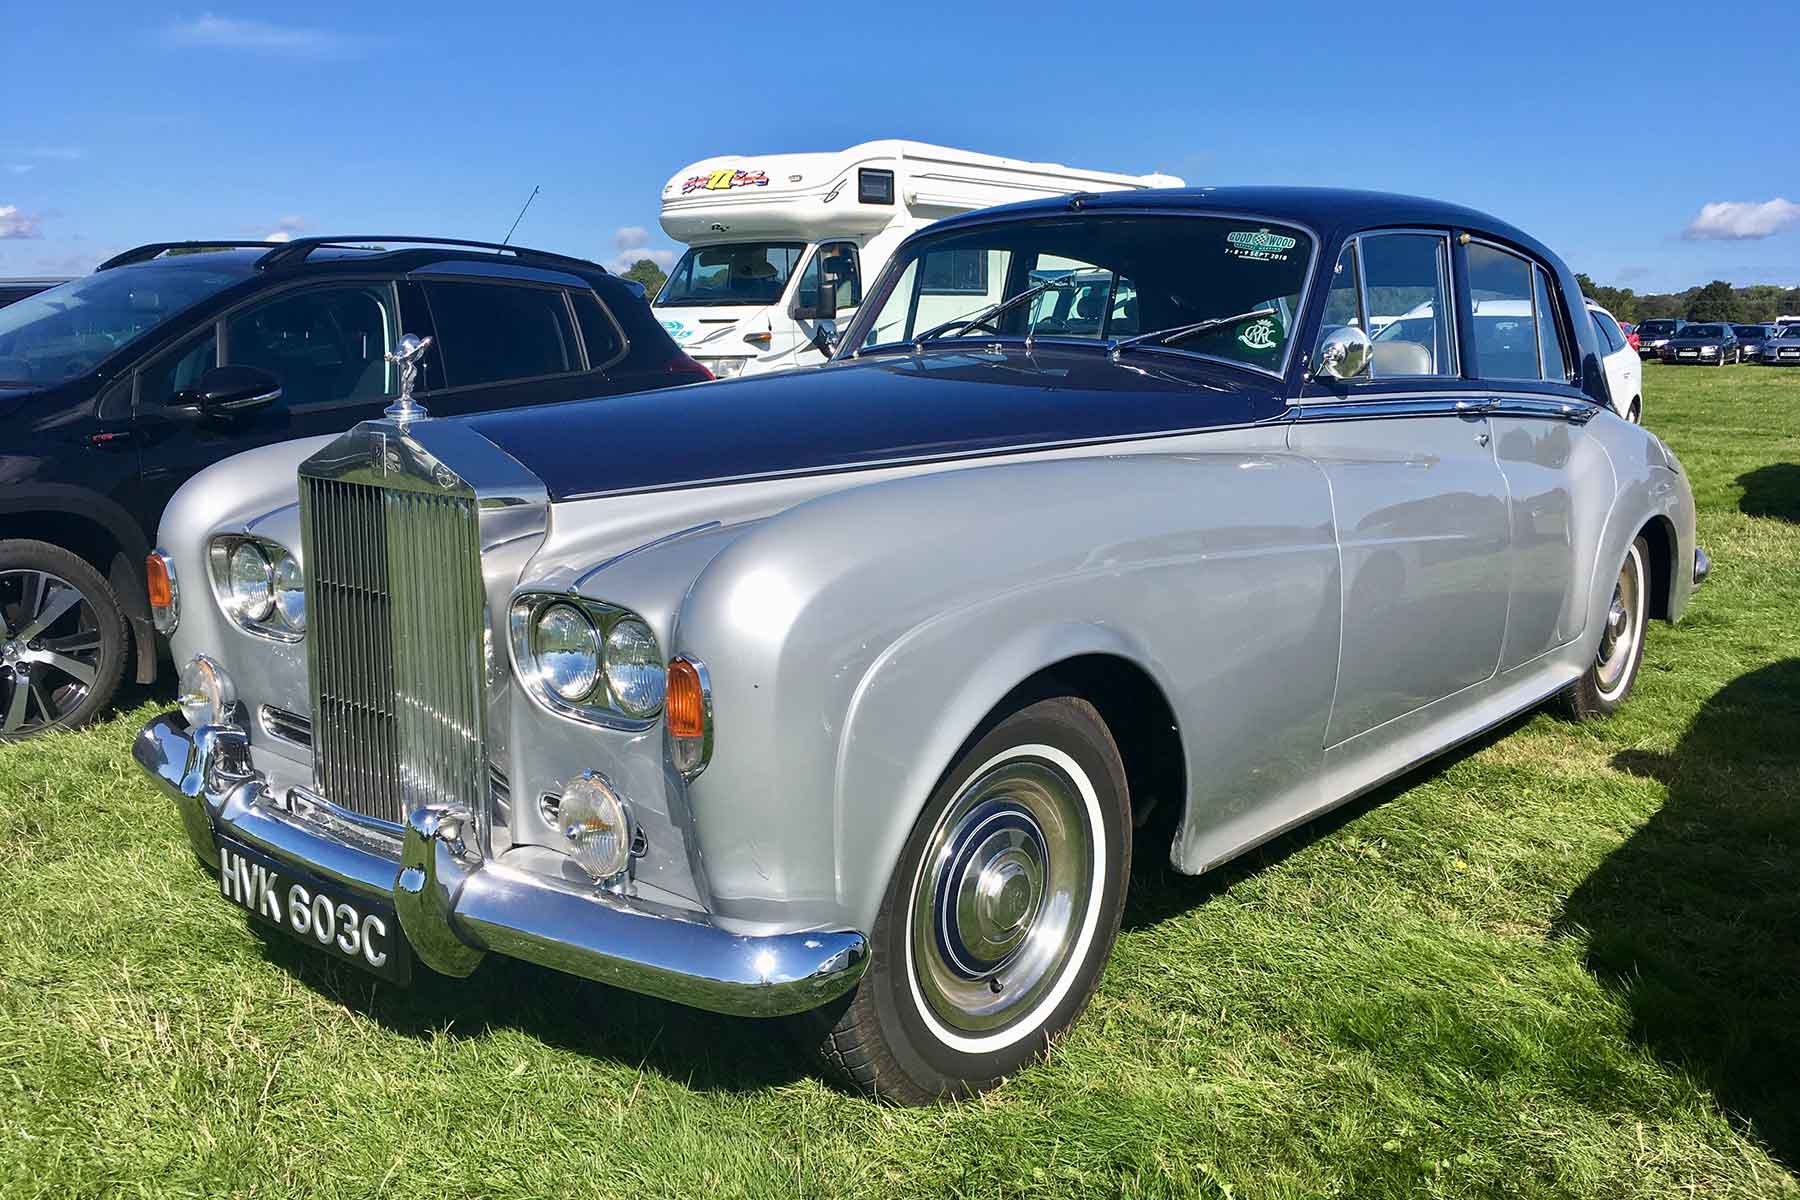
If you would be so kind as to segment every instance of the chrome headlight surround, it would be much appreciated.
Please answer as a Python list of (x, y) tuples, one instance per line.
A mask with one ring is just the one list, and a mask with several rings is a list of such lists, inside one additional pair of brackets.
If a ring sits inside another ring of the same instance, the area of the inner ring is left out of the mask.
[[(208, 570), (214, 595), (222, 611), (243, 631), (281, 642), (298, 642), (303, 638), (305, 626), (305, 599), (301, 571), (298, 562), (286, 547), (269, 539), (241, 534), (224, 534), (213, 537), (208, 548)], [(261, 603), (247, 605), (234, 589), (233, 566), (246, 562), (252, 552), (261, 556), (266, 569), (266, 593)]]
[[(639, 731), (653, 728), (662, 714), (666, 669), (655, 634), (641, 617), (627, 609), (565, 593), (524, 593), (514, 597), (509, 614), (509, 636), (515, 672), (526, 692), (542, 707), (555, 714), (605, 727)], [(553, 687), (539, 651), (539, 622), (559, 606), (577, 609), (594, 627), (598, 649), (594, 682), (583, 696), (571, 699)], [(634, 664), (612, 661), (624, 650), (635, 645), (640, 651), (647, 645), (650, 657)], [(654, 661), (656, 678), (647, 681), (641, 668)], [(640, 667), (635, 679), (622, 668)]]

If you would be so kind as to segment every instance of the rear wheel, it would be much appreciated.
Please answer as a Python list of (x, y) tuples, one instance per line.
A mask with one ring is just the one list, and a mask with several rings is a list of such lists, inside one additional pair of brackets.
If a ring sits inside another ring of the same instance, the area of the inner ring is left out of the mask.
[(1649, 554), (1647, 542), (1641, 535), (1628, 548), (1613, 590), (1595, 660), (1582, 677), (1559, 697), (1564, 712), (1574, 720), (1589, 720), (1610, 715), (1622, 705), (1632, 689), (1642, 659), (1648, 612)]
[(128, 645), (126, 618), (112, 589), (89, 563), (59, 546), (28, 540), (0, 540), (0, 741), (16, 740), (56, 728), (73, 728), (88, 722), (110, 702), (122, 680)]
[(801, 1019), (819, 1044), (828, 1068), (849, 1086), (889, 1101), (916, 1104), (981, 1092), (1039, 1055), (1087, 1005), (1117, 935), (1130, 866), (1129, 799), (1122, 761), (1109, 730), (1090, 703), (1059, 696), (1025, 706), (996, 723), (959, 757), (935, 790), (899, 857), (871, 933), (872, 965), (851, 997)]

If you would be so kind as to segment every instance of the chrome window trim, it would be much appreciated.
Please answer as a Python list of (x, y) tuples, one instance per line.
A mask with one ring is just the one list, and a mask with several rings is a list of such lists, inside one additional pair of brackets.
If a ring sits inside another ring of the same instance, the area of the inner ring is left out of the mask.
[[(957, 226), (953, 231), (922, 231), (906, 238), (890, 257), (875, 283), (883, 285), (877, 297), (874, 289), (866, 290), (855, 319), (845, 333), (844, 347), (853, 347), (864, 313), (875, 319), (906, 269), (899, 254), (917, 237), (956, 236), (976, 230), (1005, 225), (1123, 216), (1247, 221), (1278, 225), (1305, 233), (1311, 245), (1294, 310), (1305, 315), (1314, 289), (1317, 268), (1324, 242), (1318, 231), (1309, 224), (1290, 217), (1240, 210), (1223, 210), (1199, 207), (1172, 210), (1141, 205), (1108, 206), (1101, 209), (1074, 210), (1051, 214), (1039, 212), (993, 216)], [(1284, 381), (1292, 363), (1298, 338), (1290, 337), (1284, 347), (1281, 361), (1275, 369), (1172, 347), (1154, 347), (1163, 352), (1229, 365)], [(908, 340), (849, 349), (845, 360), (882, 352), (911, 352), (914, 344)], [(1094, 339), (1073, 339), (1083, 343), (1105, 347), (1107, 343)], [(949, 339), (946, 344), (966, 344), (963, 339)]]
[(1297, 422), (1386, 419), (1406, 417), (1463, 417), (1509, 416), (1564, 420), (1572, 424), (1584, 424), (1598, 414), (1601, 408), (1590, 401), (1563, 400), (1541, 395), (1505, 394), (1465, 390), (1425, 395), (1415, 392), (1368, 395), (1346, 398), (1311, 398), (1289, 405), (1288, 419)]
[[(1451, 248), (1454, 234), (1449, 230), (1420, 227), (1399, 226), (1388, 228), (1362, 230), (1344, 239), (1345, 243), (1356, 243), (1359, 297), (1365, 327), (1371, 316), (1368, 298), (1366, 255), (1361, 243), (1368, 238), (1403, 235), (1438, 238), (1444, 297), (1449, 311), (1447, 356), (1454, 367), (1453, 371), (1422, 375), (1371, 375), (1368, 382), (1466, 380), (1462, 368), (1459, 311), (1454, 255)], [(1353, 386), (1360, 381), (1351, 381)]]

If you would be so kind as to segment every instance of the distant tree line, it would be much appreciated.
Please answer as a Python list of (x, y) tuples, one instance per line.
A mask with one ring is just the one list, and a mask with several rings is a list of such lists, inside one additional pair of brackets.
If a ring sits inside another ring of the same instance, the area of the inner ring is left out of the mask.
[(654, 261), (648, 258), (638, 259), (623, 275), (624, 278), (635, 280), (644, 285), (648, 299), (654, 300), (660, 291), (666, 279), (666, 274)]
[(1758, 285), (1735, 287), (1727, 281), (1718, 280), (1677, 293), (1650, 293), (1639, 295), (1629, 288), (1617, 288), (1599, 285), (1583, 273), (1575, 276), (1585, 295), (1595, 300), (1622, 321), (1633, 322), (1656, 318), (1682, 318), (1693, 321), (1770, 322), (1780, 315), (1800, 314), (1800, 288), (1786, 288), (1776, 285)]

